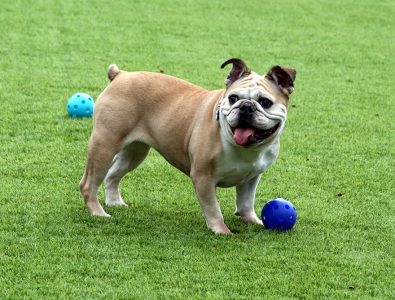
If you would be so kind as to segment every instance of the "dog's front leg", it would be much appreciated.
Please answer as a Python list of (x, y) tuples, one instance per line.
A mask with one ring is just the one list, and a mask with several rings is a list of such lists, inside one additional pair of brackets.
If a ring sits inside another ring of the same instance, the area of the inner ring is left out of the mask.
[(208, 228), (212, 230), (215, 234), (230, 234), (232, 233), (226, 225), (225, 225), (222, 213), (221, 212), (219, 204), (216, 197), (215, 189), (215, 185), (212, 178), (203, 176), (196, 176), (192, 178), (201, 208), (205, 217)]
[(262, 225), (262, 222), (257, 216), (254, 209), (254, 205), (256, 189), (260, 179), (261, 175), (258, 175), (247, 182), (239, 185), (236, 188), (236, 210), (235, 214), (241, 217), (244, 222), (248, 223), (252, 223)]

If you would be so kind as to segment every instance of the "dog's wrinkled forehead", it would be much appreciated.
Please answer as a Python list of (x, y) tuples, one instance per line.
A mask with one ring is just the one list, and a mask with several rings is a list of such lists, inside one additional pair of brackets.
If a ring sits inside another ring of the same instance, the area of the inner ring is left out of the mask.
[(248, 76), (243, 77), (236, 81), (227, 89), (226, 96), (235, 94), (241, 99), (251, 99), (256, 100), (263, 97), (282, 104), (286, 105), (288, 101), (288, 97), (283, 94), (273, 83), (266, 75), (260, 75), (252, 71)]
[(252, 87), (261, 86), (265, 85), (264, 80), (265, 82), (265, 75), (260, 75), (254, 72), (252, 72), (247, 76), (243, 77), (236, 81), (232, 84), (232, 88), (247, 88)]
[(277, 101), (282, 102), (286, 105), (290, 96), (294, 89), (294, 84), (296, 73), (296, 69), (284, 67), (278, 65), (273, 67), (263, 76), (251, 71), (251, 69), (246, 65), (244, 61), (238, 58), (233, 58), (224, 62), (221, 66), (222, 69), (230, 63), (232, 67), (225, 81), (227, 89), (225, 95), (229, 96), (231, 91), (238, 91), (245, 90), (252, 94), (255, 92), (267, 93), (273, 96)]

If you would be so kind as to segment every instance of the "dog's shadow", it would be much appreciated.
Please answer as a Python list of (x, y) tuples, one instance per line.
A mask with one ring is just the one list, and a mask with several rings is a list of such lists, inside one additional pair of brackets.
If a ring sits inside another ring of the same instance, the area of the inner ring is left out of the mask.
[[(82, 201), (69, 207), (70, 221), (80, 227), (79, 232), (84, 235), (95, 234), (110, 236), (139, 236), (160, 238), (164, 235), (171, 236), (191, 236), (206, 239), (215, 235), (207, 228), (204, 217), (194, 194), (193, 188), (185, 178), (170, 168), (165, 172), (174, 180), (166, 185), (157, 186), (152, 191), (141, 188), (132, 190), (125, 189), (124, 194), (128, 206), (106, 207), (101, 200), (103, 207), (112, 217), (98, 217), (90, 216)], [(255, 235), (263, 232), (262, 226), (243, 223), (241, 219), (234, 215), (234, 191), (227, 189), (218, 189), (217, 194), (222, 203), (222, 211), (227, 225), (230, 229), (236, 235), (245, 233)], [(185, 188), (181, 190), (176, 187), (184, 184)], [(105, 199), (102, 190), (98, 197)], [(178, 190), (177, 194), (172, 193), (171, 190)], [(139, 171), (144, 175), (144, 167)], [(76, 197), (80, 196), (76, 190)], [(160, 175), (155, 179), (160, 180)], [(184, 200), (179, 201), (180, 197)]]
[[(145, 205), (137, 205), (132, 203), (125, 207), (105, 207), (106, 210), (112, 217), (100, 217), (90, 216), (83, 204), (79, 207), (74, 207), (69, 210), (71, 220), (79, 229), (80, 234), (89, 235), (98, 235), (112, 237), (138, 236), (142, 237), (157, 238), (165, 236), (171, 237), (180, 236), (186, 237), (189, 236), (193, 239), (200, 238), (209, 238), (214, 236), (219, 237), (208, 230), (203, 215), (198, 206), (188, 209), (157, 205), (153, 206)], [(259, 234), (263, 229), (257, 225), (246, 224), (238, 217), (228, 213), (225, 216), (225, 221), (233, 233), (237, 235), (242, 233), (253, 234)]]
[(129, 203), (126, 207), (103, 207), (112, 217), (103, 217), (91, 216), (83, 205), (71, 209), (70, 213), (73, 223), (86, 229), (89, 235), (89, 230), (97, 231), (104, 235), (116, 235), (120, 236), (125, 235), (157, 235), (170, 234), (176, 231), (182, 234), (201, 230), (205, 226), (203, 217), (197, 215), (196, 211), (174, 210), (172, 211), (168, 208), (161, 208), (156, 206), (142, 205), (138, 205)]

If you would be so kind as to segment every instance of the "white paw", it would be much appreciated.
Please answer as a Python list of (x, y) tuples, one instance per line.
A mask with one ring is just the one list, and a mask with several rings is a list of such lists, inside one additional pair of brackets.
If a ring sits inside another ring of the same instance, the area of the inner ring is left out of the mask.
[(258, 218), (255, 212), (251, 212), (247, 213), (236, 213), (236, 215), (239, 215), (243, 221), (243, 222), (248, 223), (260, 225), (263, 225), (262, 221)]
[(110, 215), (106, 213), (102, 207), (99, 202), (89, 202), (91, 203), (87, 203), (87, 206), (89, 211), (92, 216), (106, 217), (110, 217)]
[(110, 217), (112, 216), (107, 213), (103, 211), (104, 212), (99, 213), (95, 213), (97, 212), (91, 214), (92, 216), (105, 217)]
[(233, 234), (227, 226), (223, 223), (219, 224), (217, 224), (209, 226), (208, 227), (216, 234), (227, 234), (225, 235)]
[(109, 206), (128, 206), (124, 201), (122, 198), (117, 198), (119, 199), (106, 199), (106, 205)]

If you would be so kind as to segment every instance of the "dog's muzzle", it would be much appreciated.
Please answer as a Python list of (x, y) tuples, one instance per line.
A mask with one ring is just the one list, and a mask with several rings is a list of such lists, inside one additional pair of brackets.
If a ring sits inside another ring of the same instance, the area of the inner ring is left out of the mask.
[[(282, 119), (275, 116), (273, 121), (266, 112), (264, 117), (271, 120), (267, 125), (272, 124), (266, 128), (264, 124), (255, 120), (260, 118), (256, 114), (262, 115), (261, 109), (257, 108), (255, 103), (251, 101), (244, 101), (237, 109), (237, 117), (233, 119), (233, 122), (226, 121), (228, 127), (233, 140), (239, 146), (247, 147), (261, 144), (279, 131), (282, 123)], [(229, 114), (231, 113), (232, 109), (227, 111), (223, 110), (226, 119)], [(236, 115), (234, 109), (232, 113)], [(256, 111), (260, 109), (260, 113)]]

